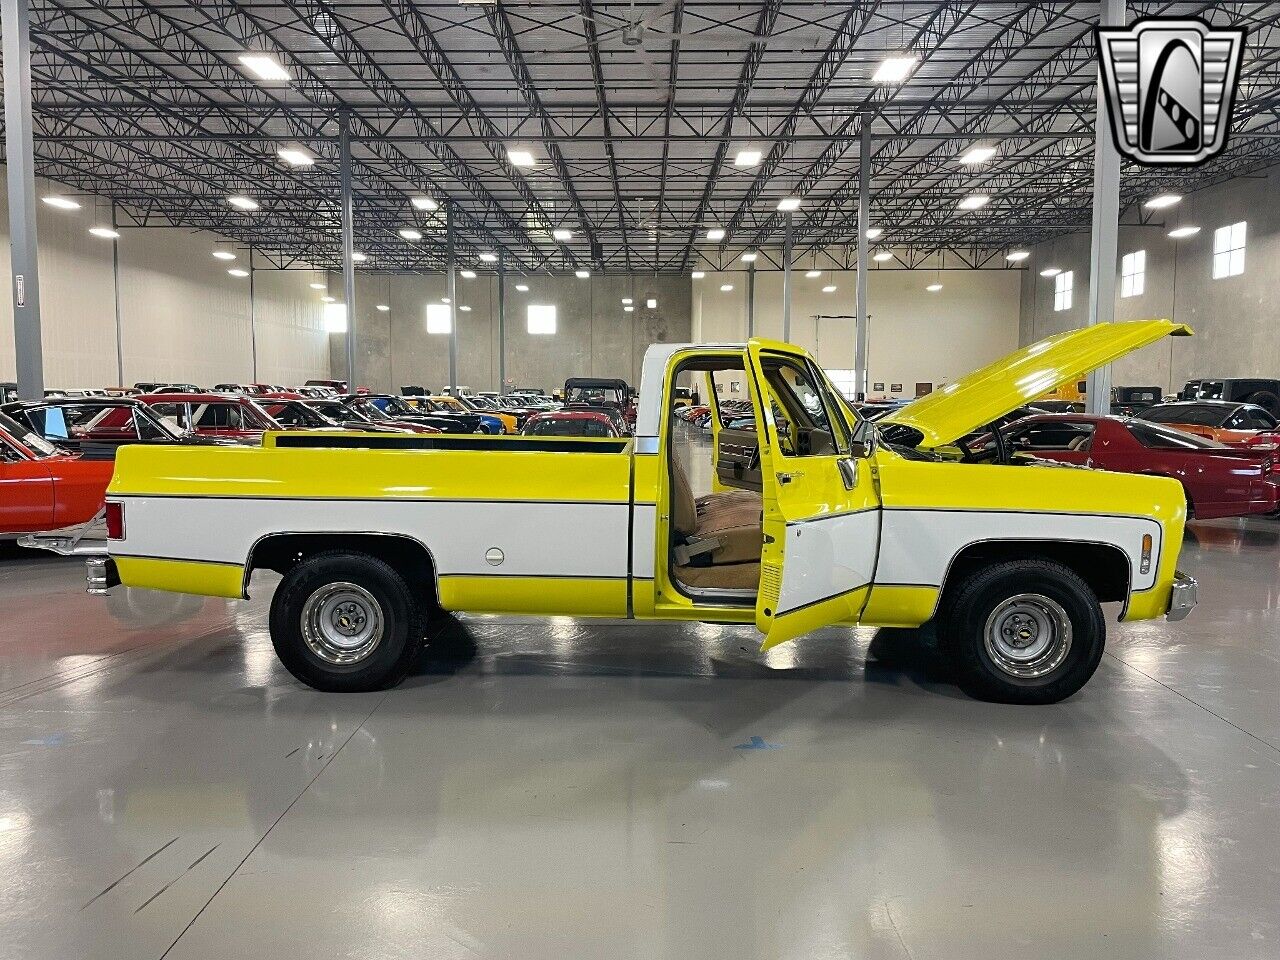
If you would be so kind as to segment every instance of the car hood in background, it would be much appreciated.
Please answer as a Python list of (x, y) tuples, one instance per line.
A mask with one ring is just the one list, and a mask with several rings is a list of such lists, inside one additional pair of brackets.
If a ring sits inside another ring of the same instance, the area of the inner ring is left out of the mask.
[(949, 444), (1064, 384), (1074, 382), (1096, 368), (1169, 335), (1191, 336), (1192, 328), (1168, 320), (1156, 319), (1099, 324), (1059, 334), (1018, 350), (883, 417), (878, 424), (883, 428), (892, 425), (910, 428), (922, 435), (916, 446), (932, 448)]

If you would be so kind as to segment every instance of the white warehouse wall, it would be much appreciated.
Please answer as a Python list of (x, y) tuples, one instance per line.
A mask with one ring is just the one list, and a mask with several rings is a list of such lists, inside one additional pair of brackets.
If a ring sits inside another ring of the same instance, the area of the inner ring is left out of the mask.
[[(1280, 377), (1280, 209), (1274, 201), (1280, 188), (1280, 170), (1263, 175), (1241, 178), (1186, 196), (1180, 204), (1160, 213), (1150, 225), (1122, 225), (1118, 236), (1116, 320), (1164, 317), (1190, 324), (1196, 335), (1189, 338), (1171, 338), (1121, 359), (1113, 367), (1115, 385), (1155, 385), (1174, 391), (1189, 379), (1242, 376)], [(1089, 233), (1074, 233), (1034, 247), (1024, 274), (1019, 342), (1026, 344), (1088, 322)], [(1248, 224), (1244, 274), (1219, 280), (1212, 277), (1213, 232), (1216, 228), (1242, 221)], [(1120, 258), (1138, 249), (1146, 251), (1145, 292), (1139, 296), (1121, 298)], [(1053, 279), (1040, 277), (1038, 271), (1051, 266), (1074, 272), (1073, 304), (1069, 310), (1055, 311)], [(1168, 239), (1166, 231), (1179, 224), (1198, 224), (1201, 233), (1183, 240)], [(1131, 210), (1124, 219), (1135, 219)]]
[[(246, 252), (234, 264), (214, 259), (211, 251), (222, 239), (203, 231), (174, 228), (124, 228), (119, 239), (120, 332), (124, 383), (154, 379), (211, 383), (251, 379), (254, 346), (249, 327), (249, 280), (228, 275), (228, 266), (245, 266)], [(110, 222), (109, 204), (80, 196), (81, 210), (63, 211), (36, 200), (45, 383), (52, 388), (117, 385), (121, 379), (117, 358), (115, 290), (112, 265), (112, 241), (88, 234), (89, 227)], [(255, 325), (258, 344), (258, 379), (291, 382), (329, 374), (329, 339), (323, 328), (321, 305), (306, 283), (317, 275), (308, 271), (259, 270), (255, 276)], [(15, 367), (11, 297), (0, 298), (0, 380), (13, 380)], [(7, 193), (0, 191), (0, 236), (8, 253)], [(11, 259), (0, 256), (0, 281), (11, 291)], [(36, 196), (67, 189), (38, 179)]]
[[(883, 269), (872, 266), (868, 279), (869, 332), (868, 341), (868, 383), (884, 382), (884, 395), (913, 396), (916, 382), (929, 382), (936, 388), (1017, 348), (1021, 270), (925, 270)], [(825, 369), (844, 370), (853, 368), (856, 271), (824, 271), (820, 278), (806, 278), (803, 266), (794, 268), (790, 340), (810, 350)], [(707, 272), (703, 279), (693, 281), (693, 338), (712, 341), (742, 341), (747, 335), (746, 272)], [(782, 335), (782, 275), (779, 270), (756, 271), (755, 335), (780, 339)], [(943, 290), (932, 294), (924, 288), (935, 281), (943, 283)], [(822, 287), (835, 284), (837, 291), (823, 294)], [(719, 287), (731, 283), (734, 291), (723, 293)], [(903, 389), (893, 394), (891, 385), (900, 382)]]

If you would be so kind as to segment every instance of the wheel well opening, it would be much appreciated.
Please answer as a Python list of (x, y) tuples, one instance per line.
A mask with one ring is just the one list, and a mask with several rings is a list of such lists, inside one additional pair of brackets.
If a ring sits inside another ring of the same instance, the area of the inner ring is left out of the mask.
[(975, 543), (965, 548), (955, 557), (948, 574), (944, 592), (951, 590), (976, 569), (994, 563), (1030, 559), (1043, 559), (1058, 563), (1073, 571), (1087, 583), (1101, 602), (1117, 601), (1122, 602), (1127, 599), (1130, 581), (1130, 563), (1126, 553), (1110, 544), (1056, 541), (1020, 541)]
[(267, 536), (256, 544), (249, 558), (245, 573), (246, 583), (255, 569), (268, 569), (284, 575), (297, 564), (317, 554), (336, 551), (360, 553), (377, 558), (395, 569), (414, 590), (426, 590), (433, 600), (437, 599), (434, 561), (423, 543), (409, 537), (389, 534), (322, 533), (291, 533)]

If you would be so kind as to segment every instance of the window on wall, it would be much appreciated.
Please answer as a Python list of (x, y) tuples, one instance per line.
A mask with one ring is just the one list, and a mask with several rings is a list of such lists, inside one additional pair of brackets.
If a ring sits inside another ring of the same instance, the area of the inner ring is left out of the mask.
[(854, 391), (855, 385), (855, 372), (851, 370), (839, 370), (827, 369), (825, 372), (833, 387), (847, 400), (852, 402), (856, 399)]
[(1056, 275), (1054, 279), (1055, 286), (1054, 305), (1054, 311), (1062, 311), (1070, 309), (1072, 305), (1073, 279), (1073, 271), (1066, 271)]
[(1243, 221), (1216, 229), (1214, 239), (1213, 278), (1217, 279), (1240, 275), (1244, 272), (1247, 223)]
[(1121, 267), (1121, 297), (1130, 297), (1142, 295), (1145, 288), (1145, 250), (1138, 250), (1123, 256)]
[(529, 334), (540, 335), (555, 335), (557, 327), (557, 311), (555, 305), (545, 305), (529, 304), (527, 310), (527, 329)]
[(426, 305), (426, 330), (428, 334), (450, 334), (452, 329), (452, 310), (450, 304), (432, 303)]

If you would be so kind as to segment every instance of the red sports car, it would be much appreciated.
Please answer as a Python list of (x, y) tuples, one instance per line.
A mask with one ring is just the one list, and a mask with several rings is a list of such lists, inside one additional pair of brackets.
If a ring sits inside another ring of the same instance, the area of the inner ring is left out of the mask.
[(65, 451), (20, 425), (10, 417), (0, 413), (0, 535), (41, 532), (84, 523), (92, 519), (102, 506), (107, 486), (112, 476), (114, 463), (109, 459), (89, 459)]
[(563, 410), (555, 412), (539, 413), (529, 418), (520, 432), (523, 436), (545, 436), (611, 438), (621, 436), (615, 419), (605, 412), (584, 410)]
[(1272, 452), (1228, 447), (1220, 443), (1139, 419), (1073, 414), (1045, 414), (1020, 419), (1004, 428), (1001, 435), (1012, 453), (1026, 453), (1038, 458), (1113, 471), (1167, 476), (1179, 480), (1186, 491), (1189, 512), (1200, 519), (1271, 513), (1280, 508), (1280, 460), (1274, 459)]

